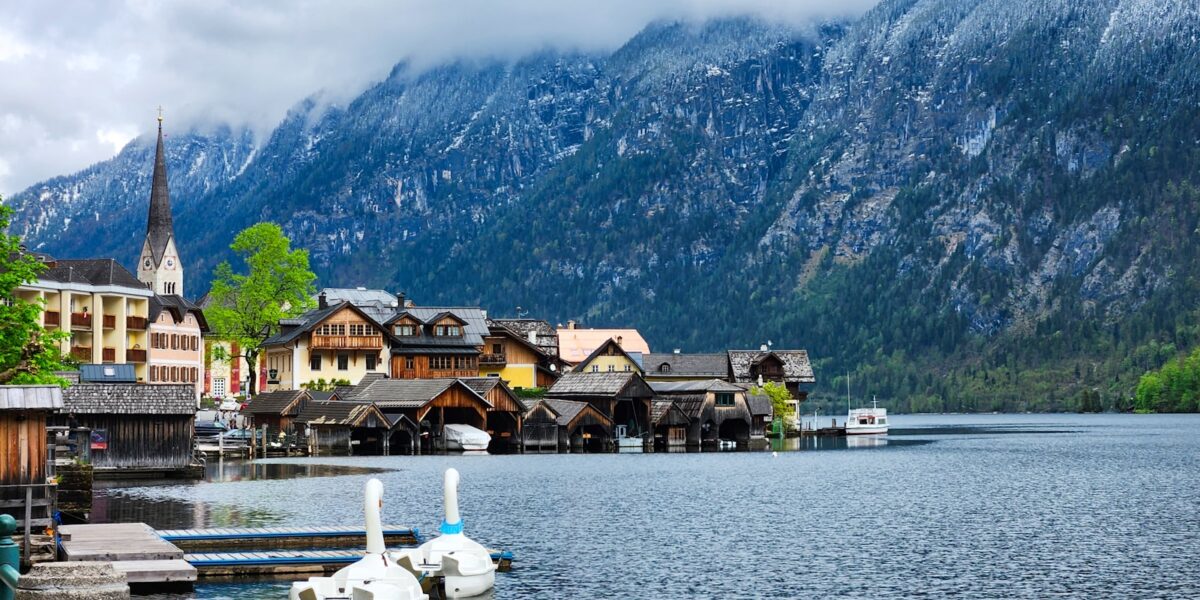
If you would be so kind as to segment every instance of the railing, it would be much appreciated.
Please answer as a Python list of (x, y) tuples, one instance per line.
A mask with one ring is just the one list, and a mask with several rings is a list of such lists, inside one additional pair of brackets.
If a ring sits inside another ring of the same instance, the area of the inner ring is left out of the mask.
[(311, 348), (318, 349), (382, 349), (383, 345), (382, 336), (347, 336), (312, 335)]
[(73, 312), (71, 315), (71, 325), (74, 327), (92, 327), (92, 315), (86, 312), (80, 313)]
[(147, 358), (147, 352), (143, 349), (126, 349), (126, 362), (146, 362)]
[(484, 354), (480, 355), (478, 362), (480, 366), (502, 366), (506, 364), (506, 355), (502, 353), (498, 354)]
[(23, 534), (23, 553), (27, 561), (31, 555), (32, 535), (35, 527), (43, 529), (54, 526), (53, 516), (57, 509), (57, 486), (53, 484), (21, 484), (17, 485), (0, 485), (0, 508), (10, 511), (16, 510), (19, 514), (23, 513), (23, 519), (17, 520)]
[(115, 348), (110, 348), (106, 347), (102, 349), (102, 362), (115, 362), (116, 358), (116, 353)]
[(76, 346), (71, 348), (71, 356), (76, 359), (81, 361), (90, 362), (92, 357), (92, 347), (82, 347)]
[(61, 321), (60, 314), (59, 312), (51, 311), (46, 311), (44, 314), (44, 326), (59, 326)]
[(115, 328), (116, 319), (115, 315), (106, 314), (102, 316), (102, 327), (105, 329), (111, 329)]
[(127, 329), (132, 329), (143, 330), (147, 328), (147, 318), (138, 316), (126, 316), (126, 325)]

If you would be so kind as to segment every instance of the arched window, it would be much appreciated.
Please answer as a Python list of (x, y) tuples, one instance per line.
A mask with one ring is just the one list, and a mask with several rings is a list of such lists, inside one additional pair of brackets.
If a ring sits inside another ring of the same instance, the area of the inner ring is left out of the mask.
[(671, 372), (671, 365), (668, 363), (661, 363), (658, 369), (660, 373), (667, 373)]

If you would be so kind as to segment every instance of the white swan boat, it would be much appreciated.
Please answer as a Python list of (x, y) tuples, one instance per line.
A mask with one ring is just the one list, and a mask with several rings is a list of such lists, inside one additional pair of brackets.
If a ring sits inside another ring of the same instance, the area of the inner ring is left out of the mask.
[(879, 408), (873, 399), (873, 408), (849, 409), (845, 431), (846, 435), (887, 434), (889, 427), (886, 408)]
[(445, 445), (448, 450), (469, 452), (476, 451), (486, 451), (491, 440), (491, 436), (486, 432), (472, 426), (463, 424), (446, 424), (444, 428), (444, 435)]
[(293, 583), (289, 593), (289, 600), (428, 600), (428, 595), (423, 592), (421, 584), (414, 572), (388, 558), (382, 531), (381, 518), (383, 484), (377, 479), (370, 479), (366, 484), (364, 492), (364, 508), (367, 538), (367, 553), (362, 559), (338, 571), (331, 577), (311, 577), (307, 581)]

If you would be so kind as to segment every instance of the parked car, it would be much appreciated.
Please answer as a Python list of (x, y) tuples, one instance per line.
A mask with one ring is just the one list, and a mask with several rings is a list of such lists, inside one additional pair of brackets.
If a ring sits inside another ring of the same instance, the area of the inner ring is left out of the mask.
[(218, 410), (222, 412), (233, 412), (240, 411), (243, 405), (235, 400), (227, 399), (220, 403)]

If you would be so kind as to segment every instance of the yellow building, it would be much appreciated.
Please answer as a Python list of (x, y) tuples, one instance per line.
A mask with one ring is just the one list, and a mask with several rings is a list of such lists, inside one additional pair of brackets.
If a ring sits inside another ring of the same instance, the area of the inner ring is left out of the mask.
[(614, 339), (609, 339), (598, 347), (588, 356), (573, 367), (572, 372), (585, 373), (612, 372), (631, 372), (644, 373), (641, 364), (634, 356), (624, 350), (621, 345)]
[(43, 324), (49, 330), (69, 331), (70, 337), (62, 342), (62, 352), (83, 364), (134, 364), (136, 377), (141, 382), (147, 381), (148, 319), (153, 292), (114, 259), (57, 260), (47, 256), (40, 256), (47, 267), (36, 282), (18, 287), (18, 295), (27, 300), (43, 303)]
[(352, 303), (344, 301), (333, 305), (328, 304), (323, 293), (319, 298), (318, 308), (296, 318), (281, 320), (281, 332), (263, 343), (262, 365), (267, 375), (262, 391), (295, 390), (320, 379), (327, 381), (344, 380), (356, 385), (367, 373), (387, 374), (389, 353), (382, 327)]
[(483, 352), (479, 359), (479, 376), (501, 378), (509, 387), (518, 388), (549, 387), (561, 375), (561, 365), (555, 356), (550, 355), (544, 348), (539, 346), (536, 332), (531, 332), (524, 336), (510, 328), (492, 320), (489, 324), (489, 335), (484, 338)]

